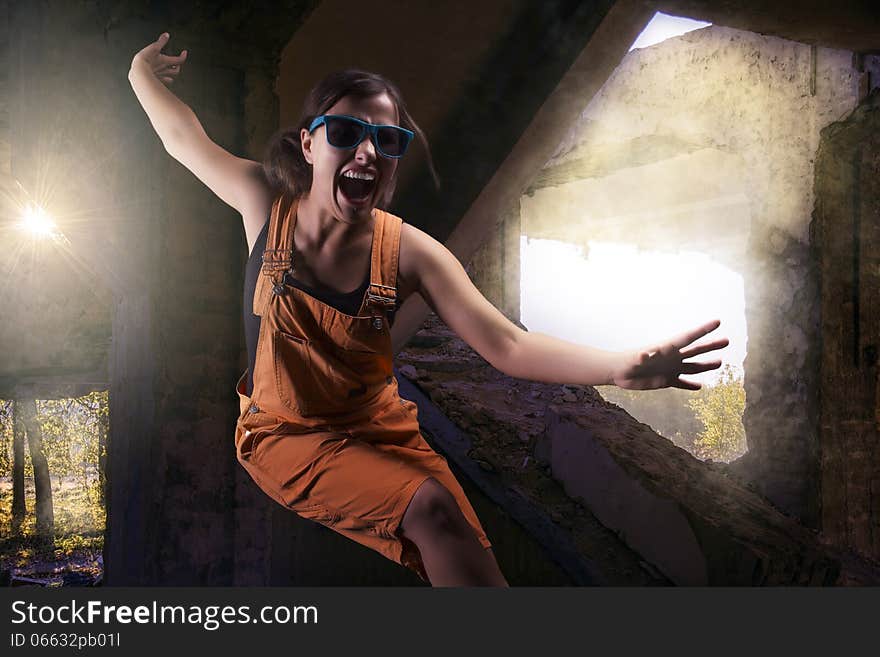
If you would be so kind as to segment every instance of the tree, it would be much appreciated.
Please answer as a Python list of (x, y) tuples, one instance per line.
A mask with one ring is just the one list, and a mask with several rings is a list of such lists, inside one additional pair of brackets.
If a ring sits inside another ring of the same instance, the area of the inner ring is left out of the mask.
[(746, 449), (745, 433), (742, 421), (746, 398), (742, 379), (737, 378), (734, 369), (728, 364), (722, 368), (719, 383), (708, 389), (700, 396), (687, 402), (703, 425), (703, 429), (694, 442), (695, 454), (698, 458), (729, 462), (745, 453)]
[(49, 539), (54, 538), (54, 512), (49, 465), (43, 450), (42, 441), (42, 434), (36, 411), (36, 401), (32, 398), (16, 401), (16, 411), (22, 410), (21, 415), (26, 431), (31, 460), (33, 466), (36, 503), (37, 532), (41, 537)]
[(12, 406), (13, 424), (13, 434), (12, 479), (13, 483), (12, 504), (12, 523), (13, 533), (18, 533), (26, 514), (25, 491), (25, 453), (24, 448), (25, 428), (19, 403), (13, 402)]

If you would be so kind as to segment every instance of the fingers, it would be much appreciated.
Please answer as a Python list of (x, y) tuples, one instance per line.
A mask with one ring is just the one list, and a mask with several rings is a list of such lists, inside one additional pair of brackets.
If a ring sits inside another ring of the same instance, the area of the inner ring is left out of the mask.
[(187, 54), (187, 50), (183, 50), (179, 55), (175, 56), (170, 55), (166, 55), (162, 53), (158, 53), (157, 60), (160, 65), (165, 66), (172, 64), (182, 64), (186, 60)]
[(169, 33), (165, 32), (159, 36), (157, 40), (144, 48), (141, 52), (141, 54), (149, 55), (148, 59), (150, 60), (155, 70), (168, 65), (174, 64), (181, 65), (186, 59), (188, 51), (184, 50), (177, 56), (163, 54), (161, 51), (167, 44), (170, 37)]
[(683, 359), (688, 358), (728, 346), (730, 341), (726, 338), (722, 338), (711, 342), (700, 345), (696, 345), (687, 349), (680, 350), (680, 355)]
[(175, 75), (180, 72), (181, 68), (178, 64), (171, 64), (166, 66), (157, 68), (154, 72), (158, 75)]
[(712, 331), (716, 329), (720, 326), (720, 320), (715, 319), (695, 329), (686, 332), (673, 339), (672, 343), (678, 350), (688, 345)]
[(684, 379), (679, 378), (672, 382), (669, 387), (671, 387), (688, 390), (698, 390), (702, 388), (701, 384), (684, 380)]
[(141, 52), (144, 53), (148, 53), (152, 55), (158, 54), (168, 41), (170, 36), (167, 32), (162, 34), (153, 42), (144, 47)]
[(157, 78), (167, 85), (171, 85), (180, 71), (179, 67), (175, 65), (154, 72)]
[(681, 374), (695, 374), (719, 368), (723, 364), (721, 360), (702, 363), (681, 363)]

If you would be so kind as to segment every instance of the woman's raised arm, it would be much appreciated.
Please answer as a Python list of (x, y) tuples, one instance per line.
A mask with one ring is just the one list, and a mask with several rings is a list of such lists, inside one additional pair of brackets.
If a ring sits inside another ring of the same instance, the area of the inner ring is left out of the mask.
[(254, 243), (265, 220), (267, 209), (271, 202), (269, 188), (262, 171), (260, 163), (232, 155), (210, 139), (192, 109), (175, 96), (168, 88), (179, 73), (187, 55), (186, 49), (176, 56), (165, 55), (160, 52), (168, 40), (169, 33), (163, 33), (158, 39), (134, 55), (128, 77), (135, 94), (168, 153), (189, 170), (221, 199), (240, 213), (243, 217), (249, 250)]

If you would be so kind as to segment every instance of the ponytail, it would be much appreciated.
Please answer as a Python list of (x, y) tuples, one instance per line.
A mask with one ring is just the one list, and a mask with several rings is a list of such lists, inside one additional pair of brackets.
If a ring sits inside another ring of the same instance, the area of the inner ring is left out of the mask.
[(271, 138), (268, 144), (263, 162), (263, 168), (265, 176), (275, 195), (289, 194), (296, 198), (310, 190), (312, 180), (311, 167), (303, 156), (300, 137), (300, 127), (293, 128), (289, 127), (278, 130)]

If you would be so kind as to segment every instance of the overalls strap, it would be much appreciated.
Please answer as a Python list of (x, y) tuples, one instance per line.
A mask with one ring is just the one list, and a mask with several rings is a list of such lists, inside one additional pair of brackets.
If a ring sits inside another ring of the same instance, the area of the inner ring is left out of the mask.
[(261, 274), (258, 279), (254, 295), (253, 314), (262, 316), (271, 298), (274, 287), (283, 286), (284, 276), (293, 269), (291, 237), (294, 233), (290, 229), (292, 216), (295, 220), (295, 216), (297, 202), (286, 195), (280, 195), (273, 203), (270, 215), (266, 246), (262, 256)]
[(372, 316), (393, 315), (397, 298), (397, 279), (400, 239), (402, 219), (392, 214), (375, 209), (376, 221), (373, 235), (370, 282), (366, 297), (366, 304)]

